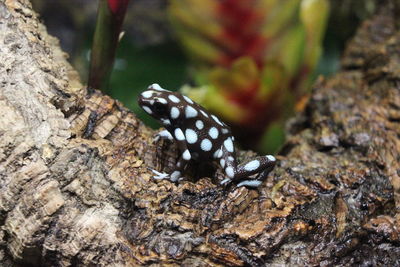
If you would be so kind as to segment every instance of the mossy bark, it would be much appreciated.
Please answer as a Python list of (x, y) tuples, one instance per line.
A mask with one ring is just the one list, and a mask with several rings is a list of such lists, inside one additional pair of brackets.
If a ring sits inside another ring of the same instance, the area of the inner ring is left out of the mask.
[[(217, 184), (224, 177), (219, 169), (203, 177), (196, 170), (196, 164), (186, 175), (189, 179), (178, 184), (153, 180), (149, 168), (168, 171), (174, 166), (177, 154), (173, 144), (153, 142), (154, 133), (118, 102), (98, 92), (89, 94), (67, 61), (56, 40), (47, 34), (27, 0), (7, 0), (0, 3), (0, 266), (15, 266), (29, 264), (36, 266), (150, 266), (259, 266), (276, 264), (289, 265), (365, 265), (400, 266), (400, 252), (400, 33), (396, 25), (394, 8), (390, 2), (377, 16), (363, 24), (345, 52), (341, 71), (330, 79), (320, 78), (315, 85), (306, 110), (290, 121), (287, 128), (288, 140), (278, 156), (280, 162), (258, 190), (231, 187), (223, 188)], [(240, 152), (241, 160), (255, 155), (250, 152)]]

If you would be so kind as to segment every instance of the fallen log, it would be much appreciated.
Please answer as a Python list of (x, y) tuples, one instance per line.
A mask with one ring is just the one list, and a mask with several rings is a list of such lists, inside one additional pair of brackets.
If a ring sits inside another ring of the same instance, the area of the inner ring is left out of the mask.
[[(177, 150), (173, 144), (166, 142), (154, 142), (154, 131), (145, 126), (136, 116), (117, 101), (96, 91), (88, 92), (60, 49), (56, 39), (48, 35), (27, 0), (5, 0), (0, 5), (0, 266), (30, 265), (35, 266), (135, 266), (139, 265), (186, 266), (341, 265), (400, 266), (400, 141), (400, 32), (396, 24), (394, 3), (390, 2), (373, 18), (362, 25), (344, 53), (341, 71), (329, 79), (320, 78), (315, 85), (306, 110), (288, 122), (286, 143), (277, 157), (280, 162), (258, 190), (232, 187), (223, 188), (217, 184), (224, 178), (221, 170), (200, 172), (195, 164), (186, 175), (189, 179), (178, 184), (153, 179), (149, 168), (168, 171), (176, 164)], [(254, 156), (253, 152), (240, 152), (241, 160)]]

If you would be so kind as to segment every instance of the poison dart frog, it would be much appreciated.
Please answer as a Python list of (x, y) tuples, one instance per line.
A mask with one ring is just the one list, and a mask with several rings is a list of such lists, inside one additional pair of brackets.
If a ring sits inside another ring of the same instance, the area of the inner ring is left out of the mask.
[[(162, 88), (157, 84), (151, 84), (146, 91), (142, 92), (138, 99), (138, 103), (145, 112), (161, 122), (166, 129), (157, 134), (157, 138), (166, 138), (170, 140), (175, 140), (180, 152), (180, 156), (177, 162), (177, 169), (170, 174), (163, 173), (153, 170), (156, 175), (154, 179), (169, 179), (174, 182), (180, 180), (183, 171), (191, 159), (200, 160), (219, 161), (219, 164), (224, 170), (226, 177), (221, 183), (222, 186), (231, 182), (235, 182), (237, 186), (258, 187), (266, 176), (273, 168), (276, 162), (276, 158), (270, 155), (260, 156), (246, 163), (238, 164), (235, 151), (234, 142), (234, 138), (229, 127), (217, 117), (209, 112), (189, 98), (176, 92), (172, 92)], [(250, 175), (258, 174), (255, 178), (249, 178)]]

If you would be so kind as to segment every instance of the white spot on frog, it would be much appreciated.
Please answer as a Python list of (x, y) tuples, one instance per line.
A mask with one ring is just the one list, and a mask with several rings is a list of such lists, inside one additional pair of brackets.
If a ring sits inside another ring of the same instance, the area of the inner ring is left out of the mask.
[(204, 125), (204, 124), (201, 120), (197, 120), (195, 124), (196, 124), (196, 126), (199, 130), (203, 129)]
[(180, 128), (176, 128), (178, 129), (175, 129), (174, 134), (176, 138), (176, 139), (180, 141), (185, 140), (185, 137), (181, 129)]
[(212, 144), (210, 140), (209, 139), (205, 139), (201, 142), (200, 146), (203, 151), (210, 151), (212, 147)]
[(178, 118), (180, 114), (179, 109), (176, 107), (172, 107), (170, 113), (171, 118), (174, 119)]
[(192, 118), (197, 116), (198, 114), (197, 110), (190, 106), (187, 106), (185, 109), (185, 114), (186, 118)]
[(257, 169), (260, 165), (260, 162), (258, 160), (254, 160), (249, 162), (244, 166), (244, 169), (247, 171), (253, 171)]
[(180, 99), (174, 95), (169, 95), (168, 97), (171, 101), (175, 103), (179, 103), (180, 101)]
[(185, 133), (186, 139), (189, 144), (193, 144), (197, 142), (198, 137), (195, 131), (191, 129), (186, 129)]
[(145, 112), (149, 113), (147, 114), (152, 114), (153, 113), (151, 109), (149, 107), (145, 106), (141, 107), (144, 108), (142, 109), (146, 111)]
[(233, 152), (234, 150), (233, 144), (231, 138), (227, 138), (224, 142), (224, 145), (227, 151), (229, 152)]
[(192, 104), (194, 103), (189, 97), (185, 96), (182, 97), (189, 103)]
[(212, 127), (208, 130), (210, 131), (208, 132), (211, 138), (213, 139), (217, 139), (219, 134), (218, 129), (216, 127)]

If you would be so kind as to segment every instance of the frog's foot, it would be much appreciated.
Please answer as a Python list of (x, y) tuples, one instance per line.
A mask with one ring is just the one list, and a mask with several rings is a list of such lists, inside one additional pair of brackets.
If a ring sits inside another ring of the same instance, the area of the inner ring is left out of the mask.
[[(244, 180), (237, 184), (236, 187), (239, 187), (244, 186), (252, 188), (256, 188), (261, 185), (262, 181), (261, 180), (251, 179), (247, 179), (249, 180)], [(219, 183), (224, 186), (225, 186), (231, 183), (233, 181), (229, 178), (226, 178)]]
[(233, 181), (229, 178), (226, 178), (220, 182), (220, 185), (227, 185), (231, 182)]
[(169, 179), (171, 182), (175, 182), (183, 180), (183, 177), (181, 177), (181, 172), (179, 171), (174, 171), (174, 172), (170, 174), (163, 172), (159, 172), (155, 170), (152, 170), (153, 173), (157, 175), (153, 176), (153, 178), (157, 180)]
[(164, 172), (162, 172), (162, 173), (155, 170), (150, 170), (155, 174), (157, 175), (153, 176), (154, 179), (158, 180), (169, 179), (169, 174)]
[(245, 180), (241, 182), (236, 185), (238, 187), (244, 186), (254, 188), (256, 188), (261, 185), (262, 181), (258, 180)]
[(163, 130), (159, 132), (155, 135), (154, 140), (156, 142), (157, 142), (161, 139), (166, 139), (172, 141), (173, 139), (173, 138), (169, 131), (167, 130)]

